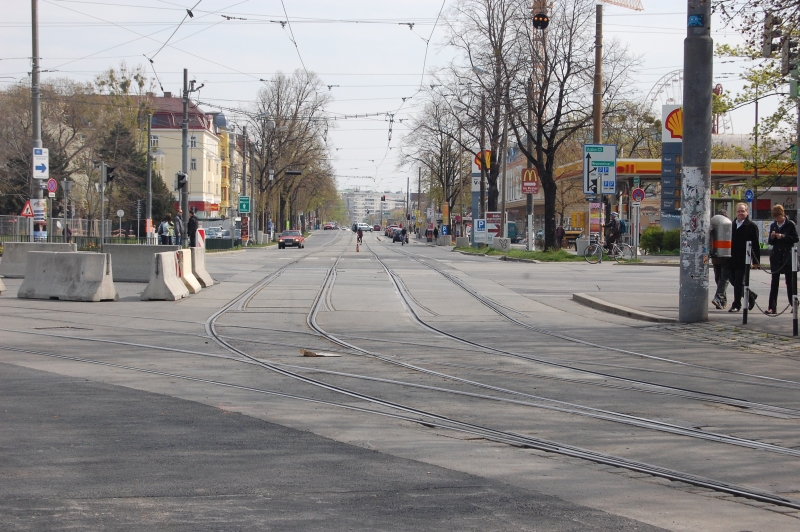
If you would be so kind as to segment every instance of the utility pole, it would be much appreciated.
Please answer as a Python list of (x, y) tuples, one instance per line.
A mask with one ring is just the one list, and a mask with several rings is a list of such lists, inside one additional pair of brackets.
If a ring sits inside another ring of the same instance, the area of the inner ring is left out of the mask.
[(706, 321), (708, 317), (708, 255), (710, 216), (710, 192), (713, 68), (713, 41), (710, 35), (711, 11), (711, 0), (688, 0), (687, 36), (684, 42), (684, 115), (681, 211), (681, 231), (682, 237), (680, 270), (679, 321), (683, 323)]
[(152, 140), (151, 130), (153, 115), (148, 113), (147, 140), (147, 176), (146, 211), (147, 243), (149, 244), (153, 234), (152, 205), (152, 153), (151, 138)]
[(486, 167), (488, 163), (490, 165), (491, 157), (486, 161), (485, 152), (486, 107), (485, 95), (481, 95), (481, 116), (480, 125), (481, 129), (480, 136), (480, 151), (481, 155), (480, 162), (481, 162), (480, 169), (481, 176), (480, 191), (480, 218), (485, 220), (486, 204)]
[[(32, 61), (31, 84), (32, 140), (32, 153), (34, 148), (42, 148), (41, 131), (41, 105), (39, 51), (38, 28), (38, 0), (31, 0), (32, 16)], [(30, 191), (29, 198), (33, 198), (35, 193), (37, 199), (41, 201), (43, 198), (43, 193), (42, 189), (38, 187), (39, 184), (33, 176), (33, 158), (31, 158)], [(30, 242), (34, 242), (34, 218), (29, 218), (29, 234)]]
[(105, 189), (107, 178), (107, 172), (108, 168), (106, 163), (103, 160), (100, 164), (100, 168), (101, 172), (99, 188), (101, 198), (100, 211), (101, 218), (100, 221), (100, 247), (102, 251), (105, 239), (105, 196)]
[(242, 195), (247, 196), (248, 187), (247, 186), (247, 152), (248, 148), (247, 135), (247, 127), (243, 125), (242, 132), (243, 145), (242, 154)]
[(508, 238), (508, 233), (507, 231), (508, 223), (506, 219), (506, 200), (507, 182), (506, 178), (507, 162), (508, 121), (508, 109), (507, 107), (504, 126), (502, 149), (501, 155), (503, 159), (502, 170), (502, 180), (501, 203), (501, 219), (502, 229), (501, 233), (503, 238)]
[[(596, 4), (596, 28), (595, 51), (595, 68), (593, 94), (593, 143), (598, 144), (602, 143), (602, 57), (603, 39), (602, 24), (603, 6), (600, 4)], [(600, 176), (597, 177), (597, 192), (599, 200), (599, 229), (598, 242), (603, 243), (603, 222), (605, 207)], [(589, 236), (591, 240), (591, 206), (589, 212), (589, 228), (590, 232)]]
[[(533, 194), (527, 193), (526, 198), (527, 243), (526, 246), (527, 251), (532, 251), (535, 249), (534, 244), (534, 238), (533, 219), (534, 215)], [(529, 82), (528, 122), (527, 149), (529, 154), (533, 154), (533, 141), (532, 137), (533, 127), (533, 114), (532, 110), (533, 104), (533, 70), (532, 76)], [(528, 157), (526, 166), (529, 170), (533, 168), (532, 158)]]
[[(418, 169), (418, 198), (417, 205), (418, 217), (416, 221), (418, 223), (420, 223), (418, 218), (422, 216), (421, 199), (421, 187), (422, 169), (420, 166)], [(423, 226), (427, 229), (427, 224)], [(797, 193), (800, 194), (800, 191)]]
[(188, 213), (189, 195), (189, 190), (191, 186), (191, 178), (188, 170), (189, 166), (188, 145), (188, 132), (189, 116), (188, 112), (189, 100), (189, 92), (188, 69), (183, 69), (183, 110), (182, 133), (182, 171), (187, 177), (186, 183), (184, 187), (180, 188), (180, 205), (185, 217)]

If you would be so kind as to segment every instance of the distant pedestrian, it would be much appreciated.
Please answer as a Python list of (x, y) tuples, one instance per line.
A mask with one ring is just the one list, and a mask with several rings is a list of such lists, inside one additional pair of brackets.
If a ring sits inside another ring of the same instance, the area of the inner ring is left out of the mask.
[(559, 224), (559, 225), (556, 230), (556, 247), (557, 249), (561, 249), (563, 244), (563, 240), (565, 235), (565, 231), (563, 227), (563, 224)]
[(777, 300), (781, 274), (784, 274), (789, 303), (792, 304), (793, 294), (792, 264), (792, 249), (799, 239), (795, 224), (785, 216), (784, 208), (780, 205), (775, 205), (772, 209), (772, 215), (775, 221), (770, 225), (768, 244), (772, 245), (772, 250), (770, 258), (770, 267), (772, 278), (767, 314), (777, 314)]
[(196, 235), (199, 224), (198, 218), (196, 216), (196, 209), (190, 209), (190, 216), (187, 223), (187, 235), (189, 239), (189, 247), (196, 247)]
[(64, 229), (62, 229), (62, 234), (63, 242), (70, 243), (72, 242), (72, 232), (69, 226), (70, 225), (65, 225)]
[(433, 231), (434, 241), (438, 240), (439, 233), (438, 226), (436, 226)]
[(407, 244), (407, 230), (404, 226), (401, 231), (401, 246), (403, 246), (406, 242)]
[[(731, 276), (734, 286), (734, 300), (728, 312), (736, 312), (741, 310), (741, 300), (743, 296), (745, 275), (748, 267), (746, 263), (746, 243), (751, 242), (752, 258), (750, 268), (758, 269), (760, 261), (760, 251), (758, 237), (758, 228), (749, 218), (749, 212), (747, 203), (737, 203), (736, 208), (736, 218), (733, 223), (732, 234), (731, 257), (730, 262)], [(757, 294), (751, 290), (749, 290), (748, 310), (753, 310)]]
[(181, 246), (183, 237), (184, 237), (185, 233), (184, 223), (182, 218), (183, 214), (182, 209), (179, 207), (173, 221), (174, 229), (174, 244)]
[[(711, 303), (718, 309), (725, 309), (727, 306), (727, 291), (728, 285), (731, 280), (730, 257), (711, 257), (716, 287), (715, 295)], [(723, 216), (728, 217), (728, 212), (724, 209), (720, 209), (717, 214)]]
[(163, 217), (158, 229), (158, 234), (160, 238), (160, 245), (168, 245), (171, 243), (172, 221), (171, 215), (168, 213)]

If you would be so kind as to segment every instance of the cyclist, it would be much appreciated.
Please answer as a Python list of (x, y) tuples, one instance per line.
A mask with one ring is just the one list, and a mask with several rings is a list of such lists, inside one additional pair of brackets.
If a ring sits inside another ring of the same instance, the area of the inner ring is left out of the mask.
[(357, 243), (361, 244), (362, 242), (363, 244), (363, 231), (360, 227), (357, 232)]
[(619, 220), (619, 216), (617, 212), (613, 212), (612, 211), (610, 221), (602, 226), (606, 229), (606, 239), (605, 248), (610, 252), (614, 244), (620, 239), (621, 233), (621, 228)]

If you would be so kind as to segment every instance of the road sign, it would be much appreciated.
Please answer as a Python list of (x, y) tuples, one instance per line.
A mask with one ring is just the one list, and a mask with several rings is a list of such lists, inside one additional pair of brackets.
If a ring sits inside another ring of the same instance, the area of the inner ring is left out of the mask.
[(34, 217), (33, 209), (32, 209), (30, 200), (25, 202), (25, 204), (19, 216), (31, 218)]
[(500, 212), (485, 212), (486, 219), (485, 217), (487, 228), (487, 239), (488, 243), (491, 243), (494, 237), (498, 237), (502, 235), (501, 231), (502, 217)]
[(47, 189), (50, 194), (55, 194), (58, 188), (58, 184), (56, 180), (52, 178), (49, 178), (47, 182)]
[(31, 199), (30, 202), (33, 212), (34, 221), (37, 222), (42, 222), (42, 223), (46, 221), (46, 206), (47, 200), (43, 199)]
[(640, 186), (640, 177), (638, 176), (634, 176), (633, 179), (633, 184), (634, 188), (639, 188)]
[(475, 226), (474, 243), (487, 243), (487, 234), (486, 219), (475, 219)]
[(116, 215), (121, 218), (124, 216), (124, 211), (120, 209), (120, 210), (117, 211)]
[(631, 195), (631, 199), (635, 202), (640, 202), (644, 200), (645, 198), (645, 191), (640, 188), (636, 188), (632, 190)]
[[(598, 144), (590, 145), (588, 144), (584, 146), (583, 156), (584, 166), (583, 172), (584, 182), (584, 194), (616, 194), (616, 173), (617, 145), (611, 145)], [(598, 181), (600, 184), (600, 190), (598, 190)]]
[(536, 168), (526, 168), (522, 170), (522, 194), (538, 194), (539, 190), (539, 177)]
[(238, 210), (240, 214), (250, 214), (250, 196), (239, 196), (239, 203)]
[(49, 179), (49, 150), (46, 148), (33, 148), (33, 159), (32, 161), (33, 175), (34, 179)]
[(752, 202), (754, 199), (754, 195), (753, 190), (749, 189), (748, 188), (745, 192), (745, 201), (750, 202)]

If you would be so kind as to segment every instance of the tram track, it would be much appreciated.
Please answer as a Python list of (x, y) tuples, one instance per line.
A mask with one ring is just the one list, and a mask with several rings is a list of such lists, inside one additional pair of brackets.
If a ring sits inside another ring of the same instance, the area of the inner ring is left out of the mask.
[[(226, 313), (238, 308), (246, 309), (247, 303), (287, 269), (291, 264), (287, 265), (258, 282), (224, 306), (206, 321), (206, 332), (216, 343), (235, 355), (231, 360), (243, 359), (284, 376), (339, 394), (404, 413), (393, 414), (332, 402), (276, 393), (292, 399), (307, 400), (373, 414), (388, 415), (430, 427), (436, 427), (468, 434), (518, 447), (535, 449), (564, 455), (660, 477), (781, 506), (800, 509), (800, 502), (764, 491), (728, 483), (585, 449), (467, 422), (372, 396), (305, 376), (297, 371), (321, 371), (268, 362), (255, 357), (229, 343), (242, 339), (226, 337), (216, 332), (216, 321)], [(341, 346), (347, 344), (363, 354), (366, 350), (345, 342), (316, 325), (316, 316), (321, 307), (329, 302), (336, 276), (337, 260), (328, 271), (306, 320), (319, 334)], [(174, 376), (227, 387), (232, 384), (148, 370), (143, 370), (151, 373)], [(490, 396), (430, 387), (424, 387), (433, 391), (456, 392), (484, 399)], [(70, 357), (61, 357), (72, 360), (109, 365), (126, 369), (136, 369), (114, 364)], [(349, 378), (372, 379), (376, 378), (340, 372), (327, 372)], [(423, 386), (412, 383), (382, 379), (383, 383), (405, 386)], [(429, 374), (444, 377), (452, 376), (419, 368)], [(239, 388), (264, 393), (272, 392), (234, 385)], [(473, 382), (461, 379), (465, 384), (488, 386)], [(496, 388), (504, 393), (522, 393)], [(381, 262), (389, 275), (395, 281), (387, 267)], [(398, 363), (383, 356), (386, 362)], [(497, 399), (519, 403), (502, 398)], [(396, 284), (397, 290), (403, 290)]]

